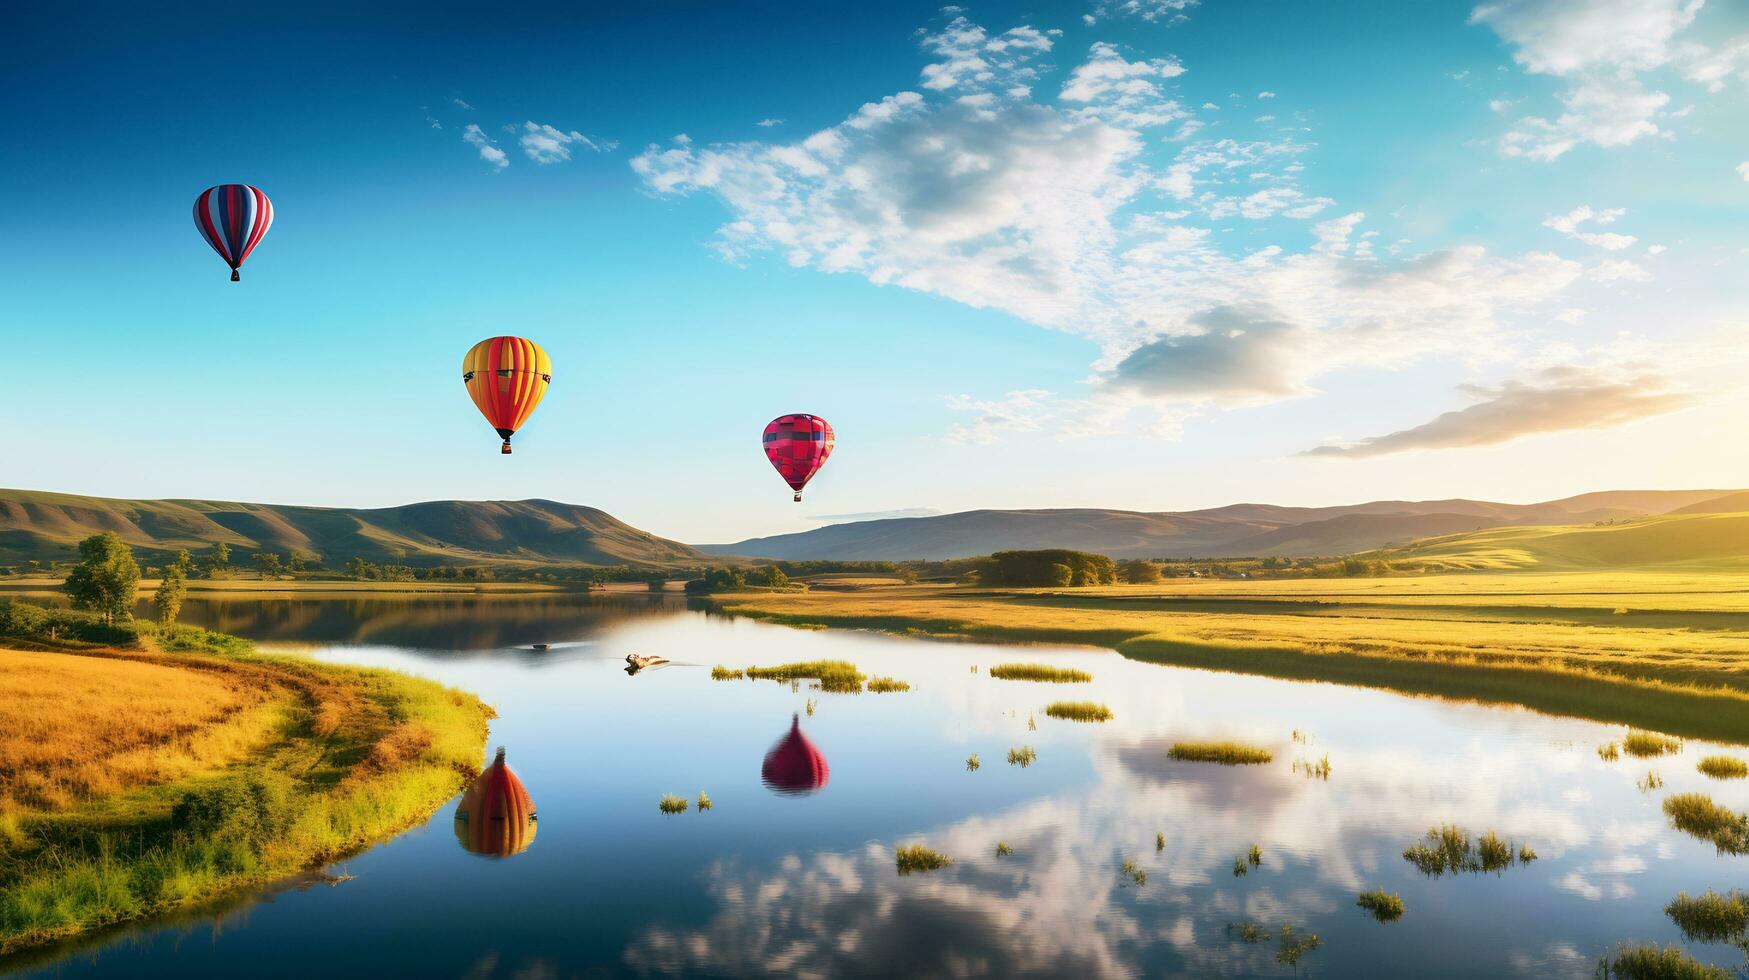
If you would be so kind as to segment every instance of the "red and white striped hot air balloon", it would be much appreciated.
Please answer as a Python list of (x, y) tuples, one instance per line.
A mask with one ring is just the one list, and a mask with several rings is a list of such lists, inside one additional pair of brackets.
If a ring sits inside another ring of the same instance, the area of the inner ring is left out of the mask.
[(271, 226), (275, 209), (266, 194), (258, 188), (244, 184), (225, 184), (209, 188), (198, 196), (193, 209), (194, 223), (207, 242), (232, 269), (231, 281), (240, 281), (239, 268), (261, 241)]

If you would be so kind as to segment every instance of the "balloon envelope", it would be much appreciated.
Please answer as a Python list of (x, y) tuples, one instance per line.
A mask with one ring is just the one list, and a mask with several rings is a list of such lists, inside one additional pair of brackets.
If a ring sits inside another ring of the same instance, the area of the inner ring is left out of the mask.
[(822, 418), (808, 413), (795, 413), (779, 417), (766, 426), (763, 435), (763, 447), (768, 459), (795, 493), (794, 499), (799, 502), (803, 488), (825, 463), (835, 446), (835, 435), (831, 426)]
[(522, 427), (544, 396), (551, 381), (551, 361), (544, 349), (530, 340), (511, 336), (499, 336), (478, 342), (464, 357), (463, 380), (475, 405), (504, 441), (500, 452), (511, 453), (510, 442), (512, 434)]
[(476, 854), (500, 857), (523, 853), (533, 841), (537, 827), (535, 806), (521, 781), (505, 763), (504, 750), (500, 748), (493, 763), (478, 776), (464, 794), (455, 812), (454, 827), (457, 838), (465, 849)]
[(799, 729), (799, 716), (792, 719), (792, 727), (786, 734), (765, 756), (762, 768), (762, 780), (768, 788), (783, 795), (803, 795), (815, 792), (825, 787), (829, 777), (828, 763), (815, 745)]
[(209, 245), (232, 268), (232, 281), (239, 281), (239, 268), (269, 230), (274, 217), (274, 208), (267, 195), (258, 188), (243, 184), (226, 184), (209, 188), (198, 196), (193, 209), (195, 225)]

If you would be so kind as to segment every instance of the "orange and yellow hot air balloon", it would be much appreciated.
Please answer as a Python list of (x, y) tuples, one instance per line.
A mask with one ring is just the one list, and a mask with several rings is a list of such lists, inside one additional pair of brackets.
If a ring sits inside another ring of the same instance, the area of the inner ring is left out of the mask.
[(503, 857), (523, 853), (533, 841), (538, 826), (534, 804), (519, 778), (506, 764), (504, 749), (499, 747), (494, 762), (477, 777), (464, 794), (454, 814), (455, 835), (467, 851), (488, 856)]
[(474, 403), (503, 440), (501, 454), (511, 454), (511, 437), (527, 420), (542, 399), (551, 381), (551, 362), (546, 352), (532, 341), (520, 337), (500, 336), (484, 340), (473, 346), (464, 358), (463, 380)]

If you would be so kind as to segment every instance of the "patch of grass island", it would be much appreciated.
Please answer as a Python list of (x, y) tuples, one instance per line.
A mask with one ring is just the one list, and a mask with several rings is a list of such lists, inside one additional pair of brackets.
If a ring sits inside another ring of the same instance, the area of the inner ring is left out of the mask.
[(908, 692), (912, 686), (907, 682), (888, 677), (872, 677), (867, 681), (866, 688), (870, 693), (881, 693)]
[(1049, 717), (1082, 722), (1104, 722), (1110, 720), (1115, 716), (1106, 705), (1092, 702), (1056, 702), (1047, 706), (1044, 710)]
[(865, 677), (854, 664), (845, 661), (821, 660), (795, 663), (770, 667), (748, 666), (744, 671), (746, 678), (794, 682), (806, 679), (816, 681), (821, 690), (830, 693), (859, 693)]
[(1675, 828), (1694, 837), (1713, 842), (1720, 853), (1736, 855), (1749, 853), (1749, 814), (1743, 814), (1717, 804), (1704, 793), (1684, 793), (1667, 797), (1663, 803), (1663, 810)]
[(1093, 679), (1091, 674), (1084, 671), (1055, 667), (1043, 664), (1027, 663), (1012, 663), (993, 666), (987, 672), (989, 676), (999, 679), (1052, 683), (1086, 683)]
[(1355, 904), (1368, 911), (1378, 922), (1394, 922), (1401, 918), (1404, 912), (1404, 904), (1398, 895), (1378, 889), (1360, 893)]
[(1173, 743), (1168, 752), (1168, 757), (1177, 761), (1208, 762), (1231, 766), (1265, 764), (1272, 761), (1273, 753), (1267, 749), (1231, 741), (1181, 741)]
[(1733, 974), (1725, 969), (1701, 963), (1695, 960), (1676, 946), (1660, 947), (1654, 944), (1621, 945), (1600, 966), (1599, 975), (1620, 980), (1733, 980)]
[(1699, 897), (1692, 897), (1680, 892), (1666, 907), (1665, 911), (1689, 941), (1706, 943), (1743, 942), (1749, 931), (1749, 896), (1740, 890), (1721, 894), (1710, 889)]
[(1673, 737), (1652, 732), (1632, 730), (1624, 737), (1621, 744), (1622, 750), (1629, 755), (1640, 758), (1656, 757), (1680, 752), (1682, 748), (1682, 740)]
[(1714, 779), (1741, 779), (1749, 776), (1749, 765), (1742, 760), (1731, 756), (1715, 755), (1702, 758), (1697, 765), (1698, 771)]
[(203, 630), (127, 620), (124, 609), (104, 615), (0, 601), (0, 646), (34, 649), (0, 649), (0, 841), (0, 954), (200, 904), (225, 894), (326, 865), (423, 822), (479, 772), (491, 709), (471, 695), (399, 673), (257, 654), (245, 640)]
[(901, 875), (909, 875), (915, 873), (925, 873), (945, 868), (953, 863), (952, 859), (940, 852), (921, 844), (899, 846), (895, 852), (897, 872)]

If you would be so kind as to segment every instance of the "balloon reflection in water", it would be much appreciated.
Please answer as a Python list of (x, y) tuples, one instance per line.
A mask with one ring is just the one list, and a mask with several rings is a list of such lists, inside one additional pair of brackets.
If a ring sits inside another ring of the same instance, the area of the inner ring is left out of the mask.
[(804, 795), (823, 789), (828, 782), (829, 770), (824, 756), (799, 728), (799, 715), (792, 716), (792, 726), (785, 735), (765, 756), (762, 768), (762, 779), (767, 787), (778, 793), (786, 795)]
[(505, 762), (505, 750), (500, 746), (493, 763), (480, 774), (465, 792), (455, 812), (454, 825), (456, 836), (464, 848), (473, 853), (496, 857), (502, 857), (523, 853), (536, 836), (537, 820), (534, 804), (521, 781)]

